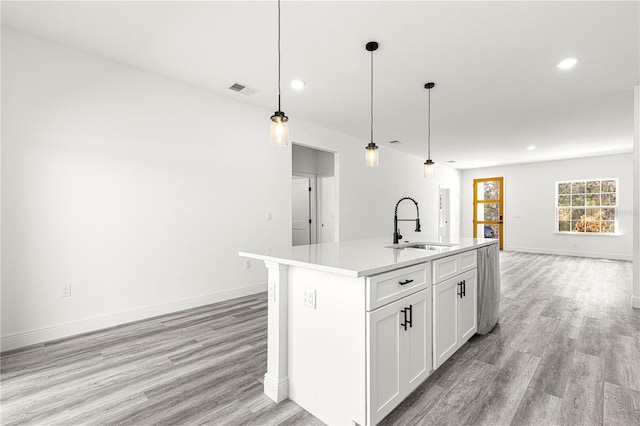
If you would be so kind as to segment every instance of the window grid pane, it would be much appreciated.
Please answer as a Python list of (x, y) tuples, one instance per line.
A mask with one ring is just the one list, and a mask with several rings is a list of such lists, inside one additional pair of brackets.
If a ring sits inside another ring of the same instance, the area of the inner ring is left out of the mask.
[(583, 180), (556, 182), (556, 232), (571, 233), (615, 233), (617, 228), (617, 193), (618, 183), (617, 179)]

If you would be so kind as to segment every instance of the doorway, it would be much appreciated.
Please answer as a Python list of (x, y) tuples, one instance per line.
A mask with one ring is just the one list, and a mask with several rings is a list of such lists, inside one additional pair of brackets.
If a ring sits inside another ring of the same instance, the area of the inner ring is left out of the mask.
[(474, 238), (494, 238), (499, 239), (499, 247), (503, 250), (504, 230), (503, 210), (504, 208), (504, 177), (495, 177), (493, 178), (474, 179), (474, 195), (473, 206), (474, 210), (473, 223), (473, 234)]
[(292, 246), (332, 242), (337, 241), (338, 223), (338, 216), (337, 179), (335, 175), (335, 168), (336, 157), (334, 153), (315, 149), (293, 143), (292, 150)]
[(445, 242), (450, 240), (450, 189), (441, 187), (439, 190), (439, 198), (438, 221), (438, 233), (439, 241)]

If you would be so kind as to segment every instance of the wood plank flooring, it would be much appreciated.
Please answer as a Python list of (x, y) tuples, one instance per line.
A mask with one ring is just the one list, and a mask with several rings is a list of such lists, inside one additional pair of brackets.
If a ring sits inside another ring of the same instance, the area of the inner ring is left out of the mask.
[[(500, 324), (487, 336), (475, 336), (383, 421), (383, 425), (529, 425), (640, 425), (640, 311), (630, 308), (632, 264), (627, 262), (507, 252), (501, 253), (502, 286)], [(260, 294), (0, 354), (0, 424), (5, 425), (25, 424), (36, 425), (70, 424), (175, 425), (213, 424), (218, 425), (310, 425), (323, 424), (290, 400), (276, 405), (262, 394), (262, 377), (266, 368), (266, 295)]]

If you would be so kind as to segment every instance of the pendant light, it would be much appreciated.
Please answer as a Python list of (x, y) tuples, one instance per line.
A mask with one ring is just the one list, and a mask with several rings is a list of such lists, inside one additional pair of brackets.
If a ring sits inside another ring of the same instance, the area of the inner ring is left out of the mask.
[(283, 147), (288, 145), (288, 118), (281, 109), (281, 63), (280, 40), (281, 36), (280, 25), (280, 0), (278, 0), (278, 109), (271, 118), (270, 131), (270, 141), (273, 146)]
[(366, 50), (371, 52), (371, 96), (370, 100), (371, 110), (371, 118), (370, 135), (371, 133), (370, 143), (366, 146), (365, 161), (366, 167), (378, 167), (379, 161), (378, 146), (374, 143), (373, 138), (373, 52), (378, 49), (378, 43), (374, 41), (366, 43)]
[(433, 177), (435, 173), (435, 167), (434, 163), (431, 159), (430, 154), (430, 108), (431, 110), (430, 103), (431, 90), (435, 85), (435, 83), (429, 82), (424, 85), (424, 88), (428, 90), (429, 95), (428, 100), (428, 158), (424, 164), (424, 177)]

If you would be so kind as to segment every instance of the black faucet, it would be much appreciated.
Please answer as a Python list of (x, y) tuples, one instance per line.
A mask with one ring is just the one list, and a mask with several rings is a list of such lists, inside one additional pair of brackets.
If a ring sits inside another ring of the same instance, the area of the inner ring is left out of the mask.
[(398, 207), (400, 203), (404, 200), (410, 200), (416, 205), (417, 216), (415, 220), (416, 226), (415, 232), (421, 232), (419, 213), (418, 203), (412, 198), (408, 197), (403, 197), (396, 203), (394, 215), (394, 227), (393, 240), (393, 244), (398, 244), (399, 240), (403, 238), (399, 231), (398, 225), (398, 221), (414, 221), (414, 219), (398, 219), (397, 214)]

